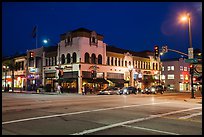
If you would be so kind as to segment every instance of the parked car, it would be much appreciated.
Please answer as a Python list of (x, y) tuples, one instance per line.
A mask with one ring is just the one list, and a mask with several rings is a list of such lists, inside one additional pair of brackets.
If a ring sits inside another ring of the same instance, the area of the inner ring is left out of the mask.
[(98, 96), (99, 95), (109, 95), (118, 94), (118, 93), (120, 89), (121, 88), (115, 87), (107, 87), (107, 88), (100, 91), (99, 92)]
[(120, 90), (119, 91), (120, 96), (122, 94), (128, 94), (126, 95), (131, 94), (137, 94), (137, 89), (135, 87), (129, 86), (130, 87), (125, 87)]
[(144, 93), (149, 94), (154, 94), (159, 93), (163, 94), (165, 90), (165, 88), (161, 85), (156, 86), (147, 87), (144, 89)]
[(162, 85), (158, 85), (157, 87), (156, 85), (156, 92), (159, 93), (163, 94), (165, 90), (165, 89)]

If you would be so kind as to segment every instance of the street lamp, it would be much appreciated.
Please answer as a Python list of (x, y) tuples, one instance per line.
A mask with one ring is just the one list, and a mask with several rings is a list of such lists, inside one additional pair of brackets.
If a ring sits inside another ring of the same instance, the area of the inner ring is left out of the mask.
[[(187, 22), (188, 20), (188, 24), (189, 38), (189, 45), (192, 50), (193, 50), (192, 43), (192, 39), (191, 24), (191, 18), (189, 13), (187, 13), (187, 14), (181, 17), (181, 21), (183, 22)], [(191, 74), (191, 89), (192, 97), (190, 98), (196, 98), (194, 97), (193, 84), (193, 70)], [(194, 65), (192, 64), (192, 71), (193, 69), (194, 69)]]
[(181, 16), (180, 20), (183, 22), (187, 22), (188, 20), (188, 24), (189, 38), (189, 44), (191, 49), (192, 47), (192, 38), (191, 25), (191, 18), (189, 13), (186, 14), (182, 16)]

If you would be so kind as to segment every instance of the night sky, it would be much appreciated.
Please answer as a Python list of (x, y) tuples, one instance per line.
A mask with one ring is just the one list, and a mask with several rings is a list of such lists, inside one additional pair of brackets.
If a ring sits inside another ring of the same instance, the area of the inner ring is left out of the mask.
[[(153, 51), (154, 45), (159, 45), (160, 49), (163, 45), (167, 45), (171, 49), (178, 50), (187, 53), (187, 48), (189, 47), (188, 24), (182, 24), (178, 21), (178, 17), (183, 13), (190, 12), (192, 21), (192, 39), (193, 47), (196, 48), (202, 49), (202, 2), (83, 2), (9, 2), (2, 2), (2, 55), (5, 56), (12, 55), (18, 52), (21, 53), (25, 53), (27, 49), (35, 49), (35, 39), (32, 38), (32, 30), (36, 24), (38, 27), (38, 47), (45, 46), (42, 41), (43, 39), (47, 38), (51, 39), (52, 43), (57, 43), (60, 39), (60, 34), (83, 27), (90, 30), (94, 30), (98, 33), (104, 35), (104, 42), (109, 45), (113, 45), (120, 48), (136, 51), (150, 50)], [(162, 57), (170, 57), (181, 56), (180, 54), (169, 52)]]

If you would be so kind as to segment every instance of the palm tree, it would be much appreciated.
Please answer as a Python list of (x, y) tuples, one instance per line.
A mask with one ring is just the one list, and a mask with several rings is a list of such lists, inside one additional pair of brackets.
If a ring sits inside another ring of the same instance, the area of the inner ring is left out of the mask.
[(8, 66), (9, 66), (9, 69), (12, 73), (12, 93), (14, 90), (14, 71), (19, 67), (18, 64), (15, 64), (14, 57), (10, 57), (12, 58), (6, 59), (3, 63), (3, 65)]

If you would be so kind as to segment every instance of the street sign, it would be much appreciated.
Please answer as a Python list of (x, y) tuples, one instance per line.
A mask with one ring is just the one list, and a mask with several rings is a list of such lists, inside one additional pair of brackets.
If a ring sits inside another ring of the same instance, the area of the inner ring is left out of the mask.
[(195, 58), (190, 58), (192, 59), (186, 59), (185, 62), (188, 63), (197, 63), (199, 61)]
[(188, 59), (192, 59), (193, 57), (193, 48), (188, 48)]

